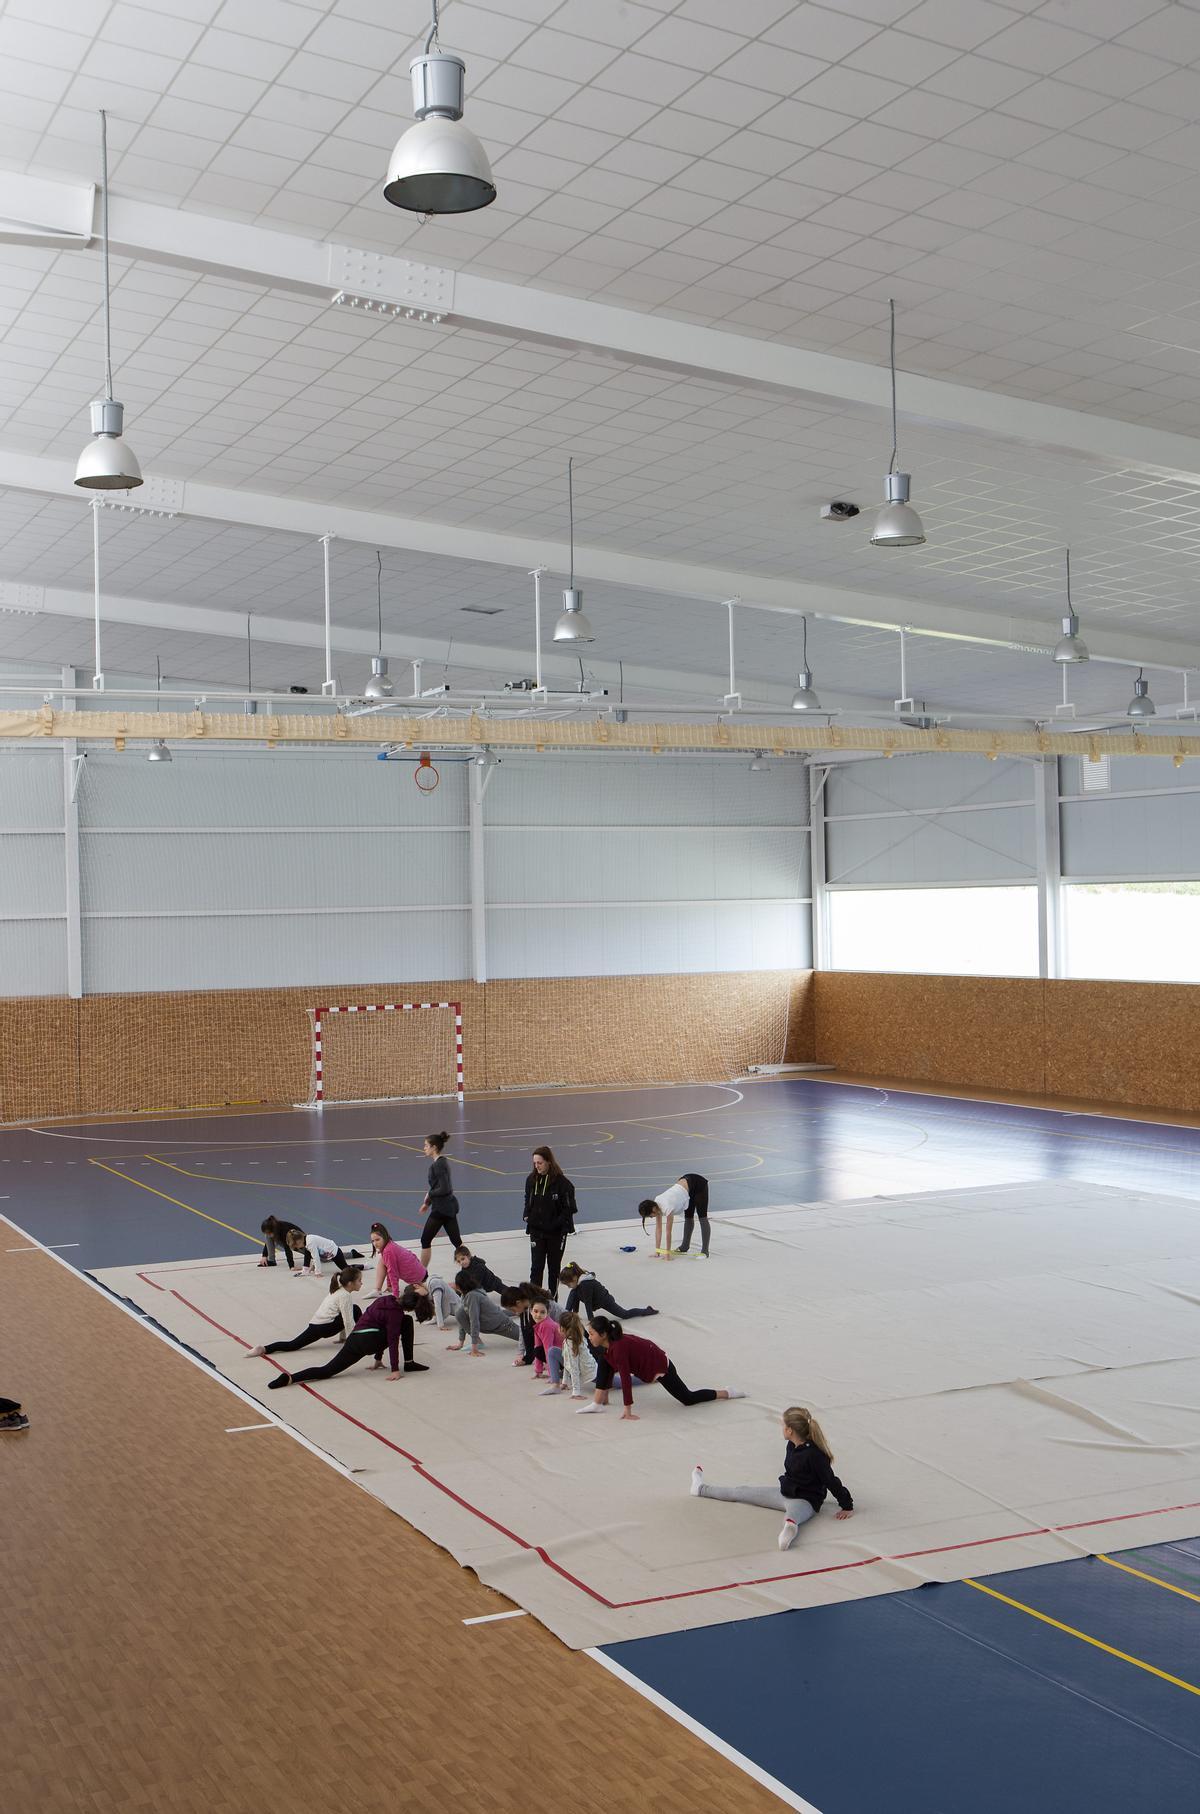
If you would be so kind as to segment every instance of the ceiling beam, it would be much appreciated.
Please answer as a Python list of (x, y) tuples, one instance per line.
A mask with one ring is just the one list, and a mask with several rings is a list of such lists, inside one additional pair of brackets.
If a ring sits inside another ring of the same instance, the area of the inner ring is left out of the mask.
[[(663, 594), (685, 604), (713, 606), (735, 597), (747, 609), (831, 619), (846, 624), (960, 639), (1037, 654), (1048, 653), (1058, 635), (1057, 618), (1029, 618), (938, 603), (901, 594), (866, 592), (577, 545), (573, 561), (577, 579)], [(369, 547), (395, 548), (524, 571), (539, 567), (566, 575), (570, 559), (567, 544), (300, 498), (152, 477), (138, 497), (150, 506), (201, 519), (285, 532), (314, 542), (323, 532)], [(1094, 655), (1134, 666), (1186, 669), (1200, 665), (1200, 641), (1110, 632), (1087, 624), (1086, 639)], [(63, 460), (0, 448), (0, 486), (72, 499), (88, 506), (73, 480), (73, 465)]]
[[(401, 257), (326, 243), (278, 230), (116, 195), (109, 200), (112, 248), (127, 257), (165, 262), (328, 298), (341, 290), (482, 329), (572, 347), (588, 347), (623, 359), (789, 394), (887, 409), (889, 397), (886, 367), (609, 304), (419, 263)], [(1200, 480), (1200, 441), (1188, 436), (921, 375), (905, 374), (900, 391), (904, 417), (991, 434), (1013, 441)], [(77, 196), (80, 186), (49, 173), (0, 173), (0, 218), (52, 225)], [(61, 208), (51, 206), (56, 182), (65, 192)]]

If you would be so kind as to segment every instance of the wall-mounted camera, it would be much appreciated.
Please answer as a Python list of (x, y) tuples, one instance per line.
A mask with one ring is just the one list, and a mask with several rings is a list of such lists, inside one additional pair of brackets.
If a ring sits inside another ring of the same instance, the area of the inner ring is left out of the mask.
[(820, 516), (822, 520), (837, 521), (846, 521), (851, 520), (860, 514), (860, 509), (855, 503), (844, 501), (833, 501), (821, 507)]

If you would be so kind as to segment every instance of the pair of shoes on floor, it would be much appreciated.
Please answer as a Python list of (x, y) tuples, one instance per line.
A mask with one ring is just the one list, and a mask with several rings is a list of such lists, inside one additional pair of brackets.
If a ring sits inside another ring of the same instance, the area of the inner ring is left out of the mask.
[(17, 1410), (0, 1417), (0, 1434), (20, 1433), (29, 1429), (30, 1425), (30, 1418), (21, 1411)]

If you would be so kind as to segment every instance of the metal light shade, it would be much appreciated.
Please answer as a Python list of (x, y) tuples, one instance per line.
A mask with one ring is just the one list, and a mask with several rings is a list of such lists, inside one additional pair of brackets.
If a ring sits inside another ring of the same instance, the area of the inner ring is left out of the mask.
[(871, 538), (872, 545), (890, 547), (903, 547), (923, 544), (926, 539), (922, 522), (918, 514), (909, 503), (911, 477), (908, 473), (890, 472), (886, 475), (886, 501), (877, 514)]
[(147, 754), (147, 759), (152, 762), (169, 762), (173, 760), (170, 749), (164, 741), (159, 740), (151, 744)]
[(371, 677), (364, 687), (363, 697), (370, 700), (378, 700), (392, 697), (394, 692), (394, 684), (388, 673), (388, 660), (383, 655), (371, 656)]
[(582, 609), (582, 590), (578, 588), (567, 588), (563, 593), (564, 610), (556, 622), (553, 637), (554, 642), (573, 642), (592, 643), (595, 639), (591, 625)]
[(495, 201), (497, 192), (487, 154), (475, 135), (462, 123), (465, 69), (461, 59), (444, 53), (416, 58), (411, 66), (416, 123), (399, 138), (390, 161), (383, 195), (393, 205), (415, 213), (433, 215), (476, 211)]
[(820, 701), (813, 688), (811, 671), (803, 668), (798, 675), (797, 687), (791, 702), (791, 709), (796, 712), (817, 711), (821, 710)]
[(1056, 663), (1063, 664), (1089, 661), (1089, 652), (1086, 645), (1078, 634), (1079, 624), (1078, 618), (1073, 612), (1062, 619), (1063, 635), (1054, 648), (1053, 658)]
[(1126, 715), (1132, 718), (1146, 718), (1156, 715), (1156, 707), (1148, 692), (1148, 684), (1140, 673), (1134, 683), (1134, 695), (1126, 709)]
[(74, 481), (79, 487), (102, 490), (128, 490), (142, 485), (143, 479), (137, 458), (122, 438), (123, 405), (110, 399), (99, 399), (90, 405), (93, 440), (85, 446), (78, 461)]

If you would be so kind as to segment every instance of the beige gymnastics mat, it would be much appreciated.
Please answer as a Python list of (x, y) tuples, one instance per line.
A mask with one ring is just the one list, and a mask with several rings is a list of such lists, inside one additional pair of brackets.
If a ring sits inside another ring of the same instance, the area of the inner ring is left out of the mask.
[[(713, 1258), (664, 1261), (619, 1252), (630, 1225), (587, 1225), (571, 1244), (572, 1256), (596, 1270), (621, 1303), (657, 1303), (663, 1314), (631, 1327), (666, 1349), (689, 1386), (741, 1386), (746, 1400), (682, 1408), (657, 1386), (638, 1390), (639, 1422), (619, 1421), (619, 1390), (605, 1415), (580, 1418), (568, 1398), (542, 1398), (529, 1370), (512, 1368), (513, 1344), (493, 1337), (482, 1361), (450, 1353), (433, 1324), (419, 1329), (417, 1354), (432, 1370), (391, 1383), (364, 1364), (316, 1387), (266, 1392), (274, 1365), (245, 1357), (248, 1345), (299, 1332), (323, 1287), (255, 1266), (255, 1257), (107, 1270), (96, 1275), (211, 1360), (220, 1371), (345, 1465), (367, 1489), (576, 1648), (1057, 1560), (1074, 1554), (1200, 1535), (1200, 1208), (1190, 1201), (1070, 1182), (765, 1208), (713, 1218)], [(710, 1483), (773, 1483), (783, 1463), (777, 1411), (797, 1401), (818, 1411), (860, 1510), (840, 1523), (830, 1503), (785, 1555), (776, 1549), (777, 1514), (688, 1496), (691, 1466), (702, 1461)], [(527, 1246), (517, 1234), (473, 1242), (500, 1276), (516, 1281), (527, 1271)], [(318, 1343), (295, 1364), (319, 1363), (335, 1349)]]

